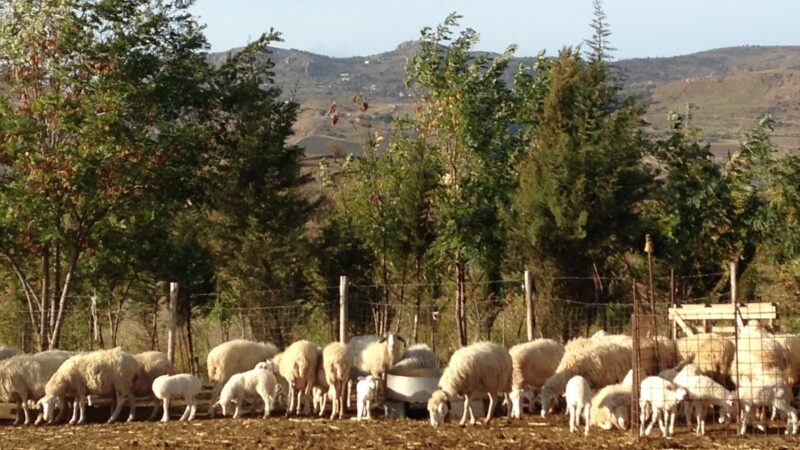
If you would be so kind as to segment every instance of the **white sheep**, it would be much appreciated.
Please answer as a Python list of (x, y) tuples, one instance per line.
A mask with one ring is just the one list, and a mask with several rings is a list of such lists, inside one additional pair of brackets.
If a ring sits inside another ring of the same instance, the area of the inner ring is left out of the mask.
[(450, 360), (439, 381), (439, 390), (434, 392), (427, 405), (431, 420), (431, 424), (435, 427), (442, 423), (449, 409), (446, 402), (457, 397), (464, 397), (464, 411), (459, 425), (464, 426), (469, 413), (471, 424), (475, 423), (474, 414), (471, 407), (471, 402), (476, 394), (488, 393), (489, 397), (489, 405), (486, 417), (487, 423), (491, 420), (498, 393), (503, 393), (506, 397), (511, 389), (512, 365), (511, 356), (505, 348), (497, 344), (486, 342), (480, 342), (462, 348), (453, 353)]
[[(687, 397), (687, 391), (678, 385), (659, 376), (650, 376), (641, 381), (639, 402), (640, 408), (640, 421), (639, 436), (649, 436), (657, 419), (664, 438), (672, 435), (674, 431), (674, 424), (678, 405)], [(645, 424), (649, 417), (650, 423), (645, 429)]]
[(562, 344), (550, 339), (539, 339), (516, 345), (508, 349), (512, 359), (512, 390), (509, 396), (511, 403), (511, 417), (520, 419), (522, 411), (522, 402), (526, 397), (530, 400), (530, 394), (535, 394), (555, 372), (564, 354), (565, 348)]
[[(157, 351), (148, 351), (132, 355), (140, 367), (134, 381), (133, 394), (138, 397), (144, 397), (152, 395), (151, 388), (155, 379), (162, 375), (173, 375), (175, 371), (173, 366), (165, 353)], [(153, 420), (156, 416), (159, 408), (155, 407), (148, 420)]]
[[(786, 415), (787, 419), (786, 434), (796, 434), (798, 430), (798, 414), (796, 409), (790, 405), (792, 396), (791, 389), (785, 382), (783, 376), (767, 375), (765, 376), (744, 378), (737, 391), (742, 411), (740, 434), (745, 434), (748, 423), (752, 420), (753, 411), (758, 407), (772, 407), (774, 411), (779, 411)], [(762, 422), (758, 426), (759, 430), (766, 431), (766, 414), (762, 414)]]
[(565, 352), (554, 374), (546, 380), (542, 388), (539, 398), (542, 408), (541, 413), (543, 417), (552, 412), (560, 397), (564, 394), (567, 381), (575, 375), (582, 375), (594, 390), (620, 382), (631, 368), (632, 353), (629, 338), (610, 335), (589, 339), (584, 338), (574, 341), (580, 343), (580, 346), (571, 341), (565, 347)]
[(394, 333), (389, 333), (385, 336), (380, 338), (376, 336), (372, 335), (357, 336), (352, 338), (348, 344), (348, 349), (353, 359), (353, 368), (376, 377), (382, 378), (389, 368), (399, 361), (402, 355), (402, 344), (405, 344), (405, 339)]
[[(181, 421), (190, 420), (194, 420), (196, 412), (196, 397), (202, 388), (202, 383), (194, 374), (179, 374), (175, 375), (163, 375), (159, 376), (153, 381), (152, 390), (156, 398), (162, 401), (164, 413), (161, 422), (169, 422), (169, 405), (172, 398), (183, 398), (186, 404), (184, 412), (180, 419)], [(154, 413), (158, 413), (158, 404), (154, 409)]]
[(323, 367), (326, 379), (332, 399), (332, 405), (331, 420), (338, 414), (340, 420), (343, 416), (345, 402), (346, 386), (347, 380), (349, 380), (352, 363), (352, 359), (345, 344), (338, 342), (332, 342), (325, 347), (322, 353)]
[(604, 387), (595, 394), (592, 399), (590, 417), (591, 424), (599, 427), (604, 430), (610, 430), (614, 428), (625, 430), (630, 426), (630, 413), (632, 397), (632, 386), (621, 384), (612, 384)]
[(686, 390), (688, 394), (686, 400), (691, 403), (688, 408), (687, 423), (691, 426), (690, 412), (694, 410), (697, 423), (696, 435), (705, 435), (705, 419), (708, 407), (713, 405), (721, 407), (723, 411), (723, 415), (719, 418), (720, 424), (724, 422), (726, 418), (730, 418), (732, 413), (735, 399), (735, 393), (727, 390), (721, 384), (717, 383), (710, 377), (703, 375), (697, 375), (691, 372), (697, 368), (689, 367), (690, 371), (685, 367), (675, 378), (673, 382)]
[(15, 348), (11, 347), (5, 346), (0, 345), (0, 360), (4, 360), (12, 357), (16, 355), (20, 354), (19, 350)]
[(318, 413), (321, 418), (324, 414), (324, 412), (327, 405), (327, 402), (330, 386), (327, 381), (322, 361), (322, 355), (320, 354), (318, 362), (316, 375), (312, 389), (312, 395), (313, 411)]
[(14, 424), (16, 425), (22, 422), (22, 414), (26, 425), (31, 424), (33, 419), (30, 413), (29, 403), (37, 401), (45, 395), (45, 386), (50, 378), (67, 359), (75, 353), (59, 351), (49, 351), (31, 355), (17, 355), (4, 360), (0, 366), (0, 400), (16, 403), (17, 416)]
[(100, 396), (115, 395), (116, 401), (115, 408), (107, 422), (111, 423), (116, 420), (123, 406), (123, 402), (127, 399), (130, 410), (128, 421), (132, 421), (135, 415), (135, 399), (132, 393), (133, 384), (138, 368), (136, 360), (129, 354), (118, 347), (110, 350), (102, 350), (76, 355), (66, 360), (52, 376), (45, 386), (45, 396), (37, 402), (37, 406), (42, 408), (44, 421), (53, 422), (55, 408), (65, 405), (65, 397), (74, 397), (72, 418), (70, 424), (85, 422), (86, 396), (90, 394)]
[(246, 398), (250, 396), (259, 396), (264, 403), (264, 410), (263, 417), (268, 418), (271, 412), (277, 385), (272, 362), (259, 362), (254, 369), (232, 375), (221, 390), (219, 400), (212, 405), (211, 409), (220, 406), (225, 417), (233, 404), (234, 406), (233, 419), (241, 416), (242, 407)]
[(393, 374), (406, 369), (439, 369), (439, 364), (438, 357), (434, 351), (426, 344), (422, 343), (417, 343), (408, 347), (402, 355), (399, 361), (390, 367)]
[(633, 386), (633, 371), (632, 369), (627, 372), (627, 373), (623, 379), (620, 384), (626, 385)]
[(302, 407), (306, 414), (310, 413), (310, 403), (309, 399), (317, 374), (317, 367), (320, 357), (320, 350), (318, 346), (308, 341), (302, 340), (293, 343), (282, 352), (276, 362), (280, 376), (288, 382), (288, 404), (286, 414), (290, 415), (293, 411), (299, 415)]
[(703, 375), (709, 376), (718, 382), (722, 382), (731, 374), (731, 365), (735, 355), (736, 349), (732, 341), (714, 333), (699, 334), (678, 339), (676, 342), (678, 358), (679, 361), (690, 362), (697, 366)]
[(376, 400), (380, 379), (372, 375), (368, 375), (365, 377), (360, 377), (358, 383), (356, 384), (357, 402), (357, 420), (367, 419), (371, 419), (371, 410), (372, 402)]
[[(241, 339), (236, 339), (221, 344), (211, 349), (207, 357), (207, 366), (209, 381), (214, 383), (211, 398), (212, 404), (218, 399), (221, 389), (232, 375), (250, 370), (259, 362), (265, 361), (273, 358), (279, 351), (277, 347), (270, 343), (262, 343)], [(213, 418), (213, 408), (209, 411)]]
[(585, 424), (584, 435), (588, 436), (589, 432), (591, 401), (591, 390), (586, 379), (578, 375), (576, 375), (568, 381), (566, 388), (566, 400), (567, 410), (569, 414), (569, 424), (571, 433), (579, 429), (580, 425), (581, 416), (583, 416)]

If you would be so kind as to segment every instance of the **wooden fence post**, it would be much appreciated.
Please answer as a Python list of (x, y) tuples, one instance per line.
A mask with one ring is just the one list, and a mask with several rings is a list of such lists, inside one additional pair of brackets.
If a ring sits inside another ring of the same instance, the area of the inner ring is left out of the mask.
[(524, 275), (524, 295), (526, 311), (527, 335), (528, 342), (534, 340), (535, 319), (533, 301), (533, 281), (529, 270), (525, 270)]
[(170, 288), (169, 311), (170, 317), (168, 337), (168, 341), (167, 356), (169, 361), (174, 365), (175, 360), (174, 355), (175, 351), (177, 324), (177, 312), (178, 290), (178, 282), (170, 282)]
[(340, 277), (339, 294), (340, 292), (339, 316), (339, 341), (346, 344), (347, 342), (348, 314), (348, 280), (347, 276), (343, 275)]

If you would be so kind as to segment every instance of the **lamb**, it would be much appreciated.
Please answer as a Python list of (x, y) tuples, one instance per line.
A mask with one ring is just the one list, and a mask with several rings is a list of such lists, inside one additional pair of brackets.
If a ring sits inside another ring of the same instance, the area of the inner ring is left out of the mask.
[[(250, 370), (259, 362), (271, 359), (279, 352), (277, 347), (270, 343), (262, 343), (241, 339), (236, 339), (221, 344), (211, 349), (207, 357), (207, 364), (209, 381), (214, 383), (211, 399), (212, 404), (218, 399), (221, 389), (232, 375)], [(210, 412), (213, 418), (213, 408)]]
[(317, 366), (320, 356), (320, 350), (318, 346), (303, 339), (288, 346), (278, 359), (278, 372), (288, 383), (288, 403), (286, 415), (290, 415), (294, 409), (299, 416), (302, 407), (307, 415), (310, 411), (309, 399), (317, 374)]
[(313, 411), (318, 412), (320, 417), (322, 417), (326, 408), (328, 395), (330, 387), (327, 381), (322, 361), (321, 352), (319, 358), (317, 365), (317, 370), (312, 389), (312, 395)]
[(523, 391), (530, 392), (535, 392), (543, 386), (548, 378), (554, 374), (564, 354), (565, 348), (561, 343), (548, 339), (538, 339), (533, 341), (516, 345), (509, 350), (512, 360), (512, 390), (509, 396), (511, 401), (511, 417), (520, 419), (522, 410)]
[(332, 406), (331, 419), (335, 418), (337, 412), (340, 419), (343, 417), (346, 391), (345, 386), (350, 376), (352, 361), (348, 348), (345, 344), (338, 342), (332, 342), (325, 347), (322, 352), (322, 363), (326, 381), (329, 386), (329, 391), (332, 397)]
[(699, 334), (678, 339), (676, 343), (678, 360), (693, 363), (701, 370), (703, 375), (710, 376), (716, 381), (722, 383), (730, 376), (732, 364), (736, 350), (734, 343), (730, 340), (713, 333)]
[(19, 354), (20, 353), (18, 349), (11, 347), (4, 346), (0, 345), (0, 360), (4, 360), (12, 357)]
[[(672, 382), (657, 376), (650, 376), (643, 380), (640, 387), (640, 425), (639, 432), (640, 436), (650, 435), (654, 424), (658, 420), (660, 429), (665, 438), (674, 433), (674, 424), (678, 405), (687, 397), (687, 391), (683, 388)], [(651, 421), (645, 429), (645, 423), (649, 417)]]
[(568, 381), (566, 388), (566, 403), (569, 416), (570, 433), (575, 432), (580, 426), (580, 417), (583, 416), (585, 424), (584, 435), (588, 436), (589, 432), (591, 401), (591, 391), (585, 378), (581, 377), (580, 375), (576, 375)]
[[(195, 375), (189, 374), (180, 374), (176, 375), (163, 375), (159, 376), (153, 381), (152, 390), (156, 398), (162, 401), (164, 410), (161, 422), (169, 422), (169, 406), (171, 398), (182, 397), (186, 403), (186, 407), (183, 414), (180, 419), (182, 421), (194, 419), (196, 412), (196, 402), (195, 398), (202, 388), (202, 383)], [(157, 413), (159, 406), (154, 407), (154, 413)]]
[(427, 344), (420, 343), (409, 346), (403, 354), (399, 361), (391, 367), (391, 372), (396, 372), (408, 369), (439, 369), (439, 363), (437, 355)]
[(135, 401), (132, 391), (134, 379), (138, 370), (138, 365), (131, 355), (118, 347), (110, 350), (102, 350), (73, 356), (65, 361), (52, 376), (45, 386), (45, 396), (37, 402), (37, 406), (42, 408), (44, 421), (52, 422), (55, 408), (60, 405), (65, 405), (65, 397), (74, 397), (73, 414), (70, 424), (85, 422), (86, 395), (90, 394), (101, 396), (115, 394), (116, 398), (115, 408), (107, 422), (111, 423), (116, 420), (123, 406), (123, 401), (127, 399), (130, 410), (128, 421), (132, 421), (135, 415)]
[[(694, 374), (685, 367), (674, 379), (674, 383), (685, 389), (688, 395), (686, 399), (690, 401), (689, 411), (694, 410), (697, 423), (696, 435), (705, 435), (705, 419), (708, 406), (720, 406), (723, 410), (723, 414), (720, 418), (720, 423), (724, 422), (726, 418), (730, 418), (733, 410), (735, 398), (735, 393), (727, 390), (721, 384), (717, 383), (711, 378), (707, 376)], [(691, 425), (690, 418), (690, 414), (687, 414), (687, 422)]]
[(231, 404), (235, 405), (233, 418), (239, 418), (245, 398), (249, 396), (258, 396), (264, 401), (264, 410), (263, 417), (268, 418), (271, 412), (277, 384), (272, 362), (259, 362), (254, 369), (232, 375), (221, 390), (219, 400), (213, 404), (211, 409), (217, 406), (221, 407), (223, 415), (227, 417)]
[(546, 380), (539, 395), (543, 417), (552, 412), (559, 397), (564, 394), (567, 381), (575, 375), (581, 375), (587, 380), (592, 388), (597, 389), (620, 382), (631, 368), (632, 353), (630, 345), (625, 345), (623, 340), (612, 336), (604, 336), (592, 339), (585, 339), (583, 345), (573, 346), (568, 343), (565, 347), (565, 352), (554, 374)]
[(630, 421), (630, 414), (632, 394), (632, 386), (620, 384), (612, 384), (604, 387), (597, 392), (592, 399), (590, 414), (590, 418), (591, 424), (605, 430), (610, 430), (615, 427), (621, 430), (625, 430), (629, 427)]
[(29, 402), (38, 400), (45, 395), (45, 385), (50, 378), (58, 369), (64, 361), (74, 355), (70, 352), (56, 351), (50, 351), (32, 355), (17, 355), (4, 360), (0, 367), (0, 400), (16, 403), (17, 416), (14, 424), (18, 425), (22, 420), (22, 416), (24, 413), (24, 422), (27, 426), (32, 423), (32, 417), (29, 410)]
[(366, 377), (360, 377), (356, 386), (357, 398), (357, 420), (361, 420), (364, 418), (371, 419), (371, 407), (372, 403), (376, 398), (379, 385), (380, 379), (371, 375), (367, 375)]
[[(790, 404), (792, 396), (791, 388), (787, 386), (782, 376), (777, 376), (773, 374), (759, 377), (751, 377), (743, 378), (738, 390), (738, 395), (742, 412), (740, 434), (745, 434), (748, 422), (752, 420), (753, 411), (757, 407), (772, 407), (774, 411), (779, 411), (785, 414), (788, 419), (787, 424), (786, 434), (797, 434), (798, 428), (798, 417), (797, 410)], [(762, 414), (762, 423), (757, 426), (762, 431), (766, 431), (766, 414)]]
[(491, 420), (498, 392), (503, 393), (506, 397), (511, 388), (513, 364), (509, 352), (502, 346), (488, 342), (479, 342), (459, 349), (453, 354), (448, 365), (439, 381), (439, 390), (435, 391), (427, 405), (431, 420), (431, 424), (435, 427), (443, 421), (448, 411), (447, 402), (459, 396), (464, 397), (464, 411), (459, 425), (464, 426), (468, 413), (471, 418), (471, 424), (476, 423), (471, 406), (471, 401), (477, 393), (489, 393), (489, 405), (486, 417), (487, 423)]

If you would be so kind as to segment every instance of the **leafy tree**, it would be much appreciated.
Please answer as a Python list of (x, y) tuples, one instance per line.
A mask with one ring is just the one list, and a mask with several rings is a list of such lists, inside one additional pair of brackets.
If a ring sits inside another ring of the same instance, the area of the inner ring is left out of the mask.
[(8, 0), (0, 5), (0, 82), (4, 87), (0, 95), (0, 158), (7, 167), (0, 191), (0, 260), (15, 274), (26, 297), (31, 326), (38, 331), (40, 348), (58, 347), (64, 318), (81, 265), (92, 256), (104, 234), (171, 204), (178, 209), (195, 192), (197, 175), (204, 160), (203, 103), (207, 86), (203, 81), (208, 67), (204, 59), (205, 42), (199, 27), (185, 10), (190, 2), (143, 0)]
[[(451, 14), (436, 30), (422, 29), (419, 53), (411, 60), (407, 68), (409, 84), (419, 97), (415, 132), (427, 145), (437, 149), (436, 158), (444, 173), (432, 203), (436, 237), (431, 250), (440, 263), (450, 266), (455, 272), (456, 289), (455, 310), (457, 319), (459, 344), (467, 344), (466, 313), (466, 282), (470, 275), (489, 280), (500, 279), (505, 245), (505, 227), (501, 215), (507, 209), (516, 180), (510, 159), (519, 145), (517, 137), (510, 130), (516, 111), (515, 97), (504, 81), (504, 73), (515, 49), (513, 45), (495, 59), (470, 53), (478, 41), (478, 34), (469, 28), (454, 37), (452, 29), (458, 24), (459, 15)], [(500, 301), (499, 285), (487, 283), (488, 291), (484, 293), (495, 305)], [(487, 314), (489, 326), (495, 314)]]

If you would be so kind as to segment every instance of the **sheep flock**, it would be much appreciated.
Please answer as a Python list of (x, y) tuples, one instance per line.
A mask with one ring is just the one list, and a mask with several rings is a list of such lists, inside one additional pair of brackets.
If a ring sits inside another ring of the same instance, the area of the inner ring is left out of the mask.
[[(281, 350), (273, 344), (238, 339), (220, 344), (209, 352), (207, 359), (208, 378), (202, 380), (195, 374), (178, 374), (162, 352), (129, 353), (121, 348), (85, 352), (47, 351), (29, 355), (10, 350), (0, 364), (0, 402), (14, 404), (17, 415), (14, 425), (56, 423), (82, 424), (87, 420), (86, 407), (99, 399), (111, 400), (112, 410), (108, 422), (117, 420), (127, 405), (127, 421), (136, 419), (137, 400), (152, 408), (151, 421), (162, 411), (161, 422), (170, 421), (171, 408), (183, 407), (179, 420), (194, 420), (196, 415), (214, 417), (214, 411), (236, 419), (247, 413), (269, 418), (277, 408), (287, 415), (323, 416), (330, 403), (329, 419), (373, 420), (374, 411), (386, 402), (388, 376), (418, 376), (420, 369), (439, 382), (424, 405), (434, 429), (446, 425), (449, 419), (461, 426), (476, 424), (476, 407), (487, 423), (499, 415), (515, 421), (527, 413), (545, 416), (556, 414), (568, 414), (569, 432), (624, 432), (638, 420), (640, 436), (650, 436), (656, 423), (665, 438), (682, 429), (703, 436), (707, 420), (735, 423), (738, 433), (785, 426), (785, 434), (796, 434), (800, 426), (795, 393), (800, 382), (800, 336), (772, 334), (754, 321), (739, 330), (739, 340), (708, 332), (672, 340), (661, 336), (642, 338), (636, 353), (631, 336), (602, 333), (561, 343), (543, 338), (508, 348), (492, 342), (478, 342), (459, 348), (445, 362), (426, 344), (407, 345), (400, 335), (356, 336), (348, 343), (333, 342), (323, 346), (302, 339)], [(641, 362), (638, 380), (633, 379), (633, 357), (638, 354)], [(633, 405), (633, 395), (638, 381), (638, 403)], [(350, 407), (351, 395), (357, 404)]]

